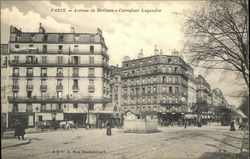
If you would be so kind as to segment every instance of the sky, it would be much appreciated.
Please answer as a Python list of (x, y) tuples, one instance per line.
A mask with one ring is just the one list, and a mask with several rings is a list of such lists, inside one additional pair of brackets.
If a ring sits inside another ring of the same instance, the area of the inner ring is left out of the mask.
[[(193, 11), (199, 8), (203, 5), (204, 1), (184, 1), (100, 1), (50, 1), (1, 1), (1, 43), (8, 43), (10, 25), (13, 25), (25, 32), (37, 32), (40, 22), (47, 32), (70, 32), (70, 28), (74, 26), (75, 32), (85, 32), (96, 33), (98, 27), (102, 30), (105, 41), (108, 48), (108, 53), (110, 56), (110, 65), (117, 65), (121, 66), (122, 60), (124, 56), (128, 56), (132, 59), (137, 58), (139, 52), (142, 48), (144, 56), (152, 56), (156, 45), (158, 50), (162, 49), (163, 54), (170, 55), (173, 50), (178, 50), (181, 55), (183, 48), (183, 39), (184, 35), (181, 28), (184, 21), (184, 17), (177, 13)], [(200, 68), (195, 68), (195, 75), (202, 74), (210, 84), (212, 89), (217, 88), (221, 89), (229, 104), (239, 106), (242, 99), (231, 97), (244, 88), (237, 83), (244, 83), (236, 79), (236, 75), (232, 73), (228, 73), (216, 71), (207, 73), (206, 71)], [(80, 10), (96, 10), (98, 9), (117, 10), (117, 12), (73, 12), (75, 9)], [(139, 9), (139, 13), (120, 12), (125, 9)], [(140, 10), (158, 10), (158, 12), (145, 13)], [(56, 9), (65, 9), (67, 12), (55, 12)], [(69, 13), (68, 9), (74, 10)], [(183, 55), (185, 60), (185, 55)]]

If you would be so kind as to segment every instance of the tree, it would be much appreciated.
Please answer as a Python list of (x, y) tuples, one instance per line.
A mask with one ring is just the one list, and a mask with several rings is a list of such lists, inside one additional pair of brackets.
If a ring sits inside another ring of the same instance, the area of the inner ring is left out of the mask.
[(220, 69), (228, 71), (233, 71), (237, 73), (240, 78), (244, 79), (246, 85), (249, 89), (249, 68), (248, 35), (248, 23), (249, 19), (248, 12), (248, 0), (211, 0), (205, 2), (204, 7), (193, 12), (189, 14), (183, 13), (185, 17), (185, 22), (183, 26), (183, 30), (186, 38), (185, 41), (184, 53), (190, 58), (190, 63), (195, 66), (202, 67), (208, 69)]
[(249, 119), (249, 94), (246, 93), (244, 97), (243, 98), (242, 103), (239, 108)]
[(193, 112), (197, 114), (198, 116), (197, 120), (199, 128), (200, 127), (202, 126), (202, 114), (206, 112), (208, 112), (209, 108), (208, 110), (208, 104), (206, 100), (199, 99), (198, 98), (197, 103), (193, 104), (191, 108)]

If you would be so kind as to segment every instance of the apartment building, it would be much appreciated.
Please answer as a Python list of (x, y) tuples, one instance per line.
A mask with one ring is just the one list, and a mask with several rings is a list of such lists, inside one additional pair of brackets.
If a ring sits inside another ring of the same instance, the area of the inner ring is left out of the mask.
[(187, 69), (188, 81), (188, 112), (192, 112), (192, 107), (196, 104), (197, 100), (197, 87), (196, 76), (194, 74), (194, 70), (191, 66), (187, 65)]
[(9, 68), (8, 63), (9, 59), (8, 44), (1, 44), (1, 79), (1, 127), (2, 129), (0, 130), (4, 130), (8, 125), (8, 98), (7, 98), (10, 94), (11, 93), (10, 91), (11, 83), (9, 79)]
[(77, 122), (80, 124), (88, 122), (93, 125), (96, 121), (96, 112), (101, 113), (107, 103), (110, 102), (109, 77), (109, 56), (107, 53), (107, 49), (101, 30), (97, 28), (97, 33), (76, 33), (73, 27), (69, 33), (59, 33), (47, 32), (41, 24), (37, 32), (23, 32), (12, 25), (10, 29), (9, 49), (10, 53), (10, 78), (12, 81), (12, 94), (9, 98), (9, 120), (12, 124), (17, 119), (22, 120), (28, 126), (34, 126), (36, 122), (48, 120), (68, 120)]
[(186, 64), (182, 58), (178, 56), (170, 55), (163, 55), (162, 51), (159, 51), (156, 47), (153, 56), (144, 57), (141, 51), (137, 59), (130, 60), (129, 57), (124, 57), (122, 64), (121, 70), (122, 84), (122, 111), (125, 112), (128, 110), (139, 113), (140, 112), (156, 112), (159, 114), (174, 114), (178, 116), (182, 113), (187, 111), (187, 89), (188, 77), (186, 73)]

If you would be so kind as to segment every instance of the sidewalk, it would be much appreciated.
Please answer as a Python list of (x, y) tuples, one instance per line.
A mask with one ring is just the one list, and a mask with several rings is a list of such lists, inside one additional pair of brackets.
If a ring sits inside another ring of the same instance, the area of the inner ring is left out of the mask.
[(240, 155), (240, 159), (244, 159), (249, 157), (250, 154), (249, 149), (249, 131), (247, 130), (245, 130), (244, 135), (244, 137), (242, 141), (241, 150)]
[(31, 139), (26, 138), (25, 140), (19, 140), (16, 138), (12, 139), (1, 139), (1, 149), (9, 148), (18, 146), (27, 144), (31, 143)]

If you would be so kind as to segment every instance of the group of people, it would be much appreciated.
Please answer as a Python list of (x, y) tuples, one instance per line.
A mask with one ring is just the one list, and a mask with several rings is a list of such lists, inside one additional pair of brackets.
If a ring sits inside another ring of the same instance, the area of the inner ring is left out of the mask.
[(17, 121), (15, 125), (14, 137), (15, 136), (19, 137), (18, 138), (19, 141), (20, 139), (21, 136), (23, 141), (24, 140), (25, 130), (25, 128), (23, 124), (19, 121)]

